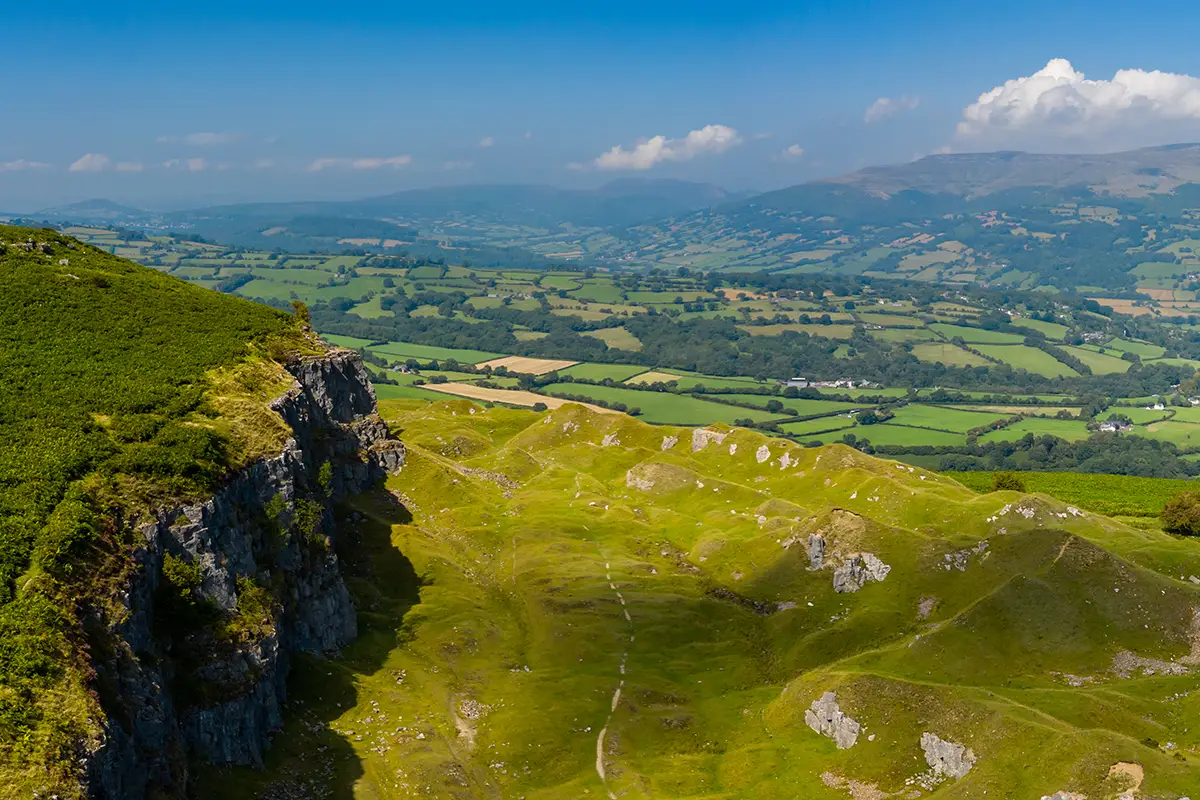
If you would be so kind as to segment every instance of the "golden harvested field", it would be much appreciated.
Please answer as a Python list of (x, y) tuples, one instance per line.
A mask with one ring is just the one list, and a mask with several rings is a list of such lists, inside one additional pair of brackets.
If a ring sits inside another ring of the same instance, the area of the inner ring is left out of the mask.
[(1089, 298), (1104, 306), (1111, 308), (1118, 313), (1134, 316), (1144, 315), (1148, 315), (1152, 313), (1150, 308), (1142, 306), (1133, 306), (1134, 301), (1121, 299), (1099, 298)]
[(716, 292), (722, 295), (727, 299), (733, 301), (738, 300), (740, 294), (749, 300), (765, 300), (769, 296), (749, 289), (745, 289), (724, 287), (716, 289)]
[(469, 384), (451, 383), (442, 384), (426, 384), (422, 388), (429, 390), (487, 402), (496, 402), (519, 406), (531, 407), (538, 403), (543, 403), (550, 409), (556, 409), (566, 404), (574, 402), (597, 412), (615, 414), (620, 412), (590, 404), (556, 398), (520, 390), (494, 389)]
[(573, 366), (580, 362), (574, 361), (511, 356), (494, 359), (476, 364), (476, 368), (481, 369), (487, 367), (494, 369), (504, 367), (513, 372), (528, 374), (539, 375)]
[(1169, 289), (1137, 288), (1138, 293), (1143, 294), (1155, 300), (1166, 301), (1170, 301), (1174, 300), (1174, 289)]

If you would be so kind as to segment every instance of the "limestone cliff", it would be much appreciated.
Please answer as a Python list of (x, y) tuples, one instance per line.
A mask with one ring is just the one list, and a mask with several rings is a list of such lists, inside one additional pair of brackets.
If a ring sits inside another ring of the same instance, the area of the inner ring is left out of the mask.
[[(134, 535), (134, 565), (116, 609), (97, 610), (88, 622), (97, 689), (106, 715), (102, 740), (93, 743), (84, 758), (88, 796), (99, 800), (185, 794), (190, 760), (240, 764), (259, 764), (272, 732), (279, 727), (291, 652), (328, 653), (356, 637), (356, 615), (332, 546), (337, 534), (331, 507), (341, 497), (367, 489), (404, 463), (404, 449), (377, 415), (374, 393), (357, 353), (337, 350), (288, 365), (296, 383), (270, 405), (292, 429), (292, 437), (278, 456), (251, 464), (205, 501), (162, 508), (127, 525)], [(208, 616), (198, 622), (190, 617), (171, 617), (170, 579), (164, 576), (164, 565), (181, 565), (198, 580), (194, 592)]]

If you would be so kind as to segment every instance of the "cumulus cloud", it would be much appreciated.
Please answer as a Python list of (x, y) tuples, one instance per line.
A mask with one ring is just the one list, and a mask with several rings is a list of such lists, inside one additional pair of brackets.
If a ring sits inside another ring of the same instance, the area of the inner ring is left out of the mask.
[(14, 172), (47, 169), (52, 165), (46, 163), (29, 160), (23, 158), (5, 162), (0, 162), (0, 172)]
[(157, 137), (160, 144), (181, 143), (192, 146), (198, 146), (202, 147), (229, 144), (241, 138), (241, 134), (232, 132), (195, 132), (178, 136), (166, 135)]
[(478, 141), (478, 147), (483, 148), (488, 148), (492, 147), (495, 143), (495, 138), (491, 136), (487, 136)]
[(901, 112), (916, 109), (919, 105), (920, 101), (919, 97), (906, 95), (895, 98), (887, 97), (881, 97), (874, 101), (866, 110), (864, 114), (864, 122), (869, 123), (878, 122)]
[(413, 161), (410, 155), (400, 155), (388, 157), (364, 157), (358, 158), (330, 157), (318, 158), (309, 165), (308, 172), (318, 172), (330, 169), (377, 170), (387, 167), (398, 168), (408, 166)]
[(965, 109), (956, 131), (960, 138), (977, 140), (1027, 138), (1040, 142), (1057, 138), (1117, 145), (1146, 144), (1194, 134), (1200, 129), (1200, 79), (1189, 75), (1137, 69), (1118, 70), (1111, 79), (1089, 79), (1066, 59), (1056, 58), (1030, 76), (1014, 78), (983, 93)]
[(791, 144), (782, 151), (782, 157), (789, 159), (797, 159), (803, 156), (806, 150), (798, 144)]
[(109, 168), (112, 162), (107, 155), (95, 153), (87, 153), (71, 164), (68, 168), (70, 172), (100, 172)]
[(641, 141), (631, 149), (615, 146), (595, 159), (592, 165), (601, 170), (648, 170), (660, 163), (688, 161), (698, 156), (720, 153), (742, 142), (735, 129), (722, 125), (708, 125), (703, 128), (691, 131), (684, 138), (670, 138), (660, 135)]

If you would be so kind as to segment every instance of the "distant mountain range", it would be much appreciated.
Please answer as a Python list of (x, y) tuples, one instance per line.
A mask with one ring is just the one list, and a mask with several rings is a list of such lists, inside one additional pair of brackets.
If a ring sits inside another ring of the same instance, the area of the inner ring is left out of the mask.
[(1200, 181), (1200, 142), (1097, 155), (1067, 155), (1008, 152), (932, 155), (906, 164), (871, 167), (833, 179), (814, 183), (852, 186), (869, 192), (889, 195), (905, 191), (918, 191), (931, 194), (949, 194), (968, 197), (992, 194), (1009, 189), (1040, 187), (1049, 188), (1088, 187), (1098, 194), (1132, 197), (1168, 192), (1183, 184)]

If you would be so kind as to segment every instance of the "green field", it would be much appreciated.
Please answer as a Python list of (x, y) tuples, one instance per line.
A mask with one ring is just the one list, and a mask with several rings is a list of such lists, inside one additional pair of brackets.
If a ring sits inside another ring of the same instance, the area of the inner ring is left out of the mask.
[(952, 344), (944, 342), (930, 342), (913, 345), (911, 352), (913, 356), (922, 361), (934, 363), (940, 363), (952, 367), (988, 366), (989, 362), (985, 359)]
[(960, 446), (965, 444), (965, 435), (929, 429), (903, 426), (889, 422), (867, 426), (858, 426), (853, 432), (861, 440), (867, 440), (874, 446), (915, 447), (924, 446)]
[[(1111, 516), (1158, 516), (1167, 502), (1180, 492), (1200, 490), (1200, 483), (1194, 480), (1147, 478), (1116, 475), (1051, 472), (1029, 472), (1018, 475), (1028, 492), (1047, 494), (1083, 509)], [(993, 481), (993, 472), (945, 473), (976, 492), (990, 492)]]
[(1078, 375), (1074, 370), (1058, 361), (1052, 356), (1039, 349), (1022, 345), (976, 345), (975, 349), (988, 356), (1008, 364), (1017, 369), (1024, 369), (1030, 372), (1048, 377), (1057, 377)]
[(611, 348), (622, 349), (632, 351), (640, 351), (643, 345), (637, 338), (623, 327), (613, 327), (587, 331), (586, 335), (594, 337), (603, 341)]
[(1127, 372), (1132, 363), (1119, 358), (1078, 347), (1064, 346), (1062, 349), (1074, 356), (1091, 369), (1092, 373), (1099, 375)]
[(607, 379), (620, 382), (646, 371), (645, 367), (634, 365), (589, 363), (585, 362), (560, 370), (558, 374), (575, 378), (581, 378), (594, 381), (600, 381)]
[(1007, 418), (1010, 414), (992, 414), (980, 412), (958, 410), (941, 406), (910, 404), (895, 410), (891, 423), (901, 425), (939, 430), (955, 433), (965, 433), (971, 429), (987, 425), (992, 422)]
[(968, 344), (1019, 344), (1023, 341), (1023, 337), (1013, 334), (943, 323), (932, 323), (929, 327), (949, 340), (959, 336)]
[(1057, 323), (1049, 322), (1021, 317), (1016, 317), (1011, 320), (1013, 325), (1020, 327), (1028, 328), (1042, 332), (1048, 339), (1055, 340), (1062, 340), (1069, 329), (1067, 326)]
[(409, 358), (425, 361), (453, 359), (463, 364), (474, 364), (500, 357), (504, 354), (476, 350), (448, 348), (400, 342), (389, 342), (388, 344), (372, 346), (369, 351), (390, 359), (402, 361)]
[(1014, 441), (1031, 433), (1035, 436), (1051, 435), (1070, 441), (1076, 441), (1088, 438), (1090, 434), (1084, 421), (1031, 417), (1022, 419), (1001, 429), (989, 432), (980, 437), (980, 442), (1003, 441)]
[(730, 424), (739, 419), (749, 419), (757, 422), (782, 419), (782, 415), (769, 413), (765, 411), (705, 401), (686, 395), (582, 384), (556, 383), (542, 387), (540, 391), (550, 394), (561, 393), (614, 403), (624, 403), (630, 408), (636, 407), (642, 409), (642, 419), (651, 423), (685, 425), (705, 425), (718, 422)]

